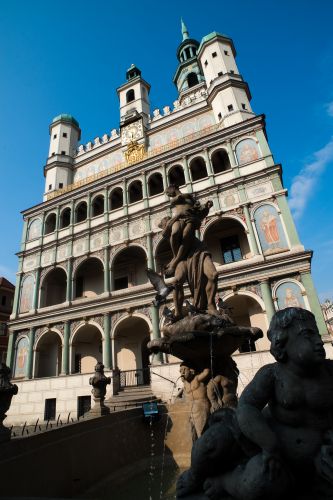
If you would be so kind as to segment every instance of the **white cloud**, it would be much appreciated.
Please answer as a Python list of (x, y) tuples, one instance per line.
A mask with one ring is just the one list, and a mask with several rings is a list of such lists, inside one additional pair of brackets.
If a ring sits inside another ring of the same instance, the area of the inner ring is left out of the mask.
[[(305, 167), (301, 169), (300, 173), (293, 179), (290, 190), (290, 197), (289, 204), (295, 218), (295, 219), (299, 219), (302, 215), (308, 201), (312, 194), (321, 174), (323, 173), (329, 163), (330, 164), (333, 160), (333, 136), (330, 141), (321, 149), (313, 154), (313, 161), (305, 165)], [(333, 111), (333, 102), (332, 104), (332, 113)]]
[(325, 105), (325, 106), (327, 113), (329, 116), (333, 117), (333, 101), (330, 102)]

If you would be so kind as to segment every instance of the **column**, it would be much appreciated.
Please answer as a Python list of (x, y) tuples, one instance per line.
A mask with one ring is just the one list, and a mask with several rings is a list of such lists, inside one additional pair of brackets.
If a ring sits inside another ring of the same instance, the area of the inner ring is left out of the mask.
[(108, 189), (106, 186), (104, 189), (104, 221), (107, 222), (108, 222), (109, 218), (109, 206)]
[(33, 351), (35, 336), (35, 332), (36, 328), (32, 327), (29, 332), (29, 346), (27, 362), (26, 375), (27, 379), (31, 379), (33, 374), (33, 355), (34, 349)]
[(109, 261), (110, 259), (109, 254), (110, 254), (109, 250), (109, 246), (106, 246), (104, 249), (104, 293), (110, 294), (110, 276)]
[(58, 205), (56, 208), (56, 219), (55, 232), (57, 233), (59, 229), (60, 223), (60, 208)]
[(273, 302), (271, 288), (268, 280), (263, 280), (265, 281), (260, 282), (260, 286), (262, 295), (264, 301), (266, 312), (266, 314), (269, 322), (269, 324), (275, 312), (274, 304)]
[(262, 154), (263, 158), (264, 156), (266, 161), (267, 166), (275, 165), (274, 164), (274, 162), (272, 154), (268, 145), (268, 143), (265, 135), (263, 129), (260, 129), (255, 132)]
[[(157, 339), (161, 338), (161, 336), (159, 326), (159, 308), (155, 306), (151, 306), (152, 320), (153, 329), (152, 334), (152, 339)], [(159, 354), (156, 354), (154, 359), (158, 362), (161, 363), (163, 362), (163, 357), (162, 353), (157, 353)]]
[(7, 355), (6, 360), (6, 364), (13, 372), (14, 352), (14, 345), (16, 336), (15, 332), (9, 330), (8, 335)]
[(126, 180), (124, 180), (123, 185), (123, 195), (124, 213), (126, 215), (128, 215), (128, 197), (127, 188), (127, 184)]
[(184, 167), (184, 174), (185, 180), (189, 194), (193, 192), (191, 180), (189, 170), (187, 159), (187, 157), (185, 156), (183, 157)]
[(20, 247), (21, 251), (24, 251), (27, 237), (28, 225), (28, 221), (24, 219), (23, 224), (22, 234), (21, 245)]
[(70, 328), (70, 321), (65, 321), (64, 324), (64, 332), (63, 345), (62, 356), (62, 360), (61, 375), (65, 375), (69, 374), (69, 350)]
[(145, 172), (141, 172), (142, 178), (142, 191), (143, 195), (144, 207), (147, 208), (148, 206), (148, 200), (147, 185), (147, 181)]
[(72, 285), (73, 275), (72, 277), (73, 271), (73, 259), (72, 257), (68, 260), (67, 271), (67, 277), (66, 296), (66, 302), (71, 302), (72, 298), (72, 289), (73, 289)]
[[(87, 196), (87, 219), (88, 225), (87, 223), (89, 230), (91, 226), (91, 216), (92, 212), (91, 201), (91, 193), (89, 192)], [(89, 248), (89, 252), (90, 250), (90, 233), (88, 236)]]
[(249, 237), (251, 249), (254, 255), (256, 255), (260, 253), (258, 247), (253, 228), (252, 222), (250, 216), (248, 205), (249, 204), (244, 204), (243, 207), (245, 218), (249, 233)]
[(110, 313), (106, 313), (104, 316), (104, 329), (103, 350), (103, 363), (106, 369), (112, 369), (112, 359), (111, 338), (111, 318)]
[(226, 144), (229, 158), (231, 167), (233, 170), (236, 178), (240, 176), (239, 168), (236, 162), (233, 149), (232, 148), (230, 140), (229, 142), (228, 140)]
[(213, 169), (210, 156), (206, 147), (203, 150), (205, 157), (207, 169), (207, 172), (210, 179), (210, 184), (215, 184), (215, 181)]
[(162, 174), (164, 190), (166, 189), (168, 185), (168, 181), (166, 171), (166, 166), (163, 162), (162, 167)]
[[(20, 306), (19, 302), (21, 287), (23, 272), (19, 271), (16, 276), (16, 282), (14, 295), (12, 313), (13, 318), (17, 317), (19, 313), (19, 306)], [(22, 258), (20, 258), (19, 268), (22, 268)]]
[(155, 270), (155, 264), (153, 252), (152, 235), (150, 232), (146, 237), (147, 239), (147, 244), (148, 262), (148, 267), (151, 269)]
[(290, 210), (285, 194), (283, 194), (276, 197), (277, 202), (283, 218), (289, 238), (291, 246), (299, 246), (301, 245), (294, 221), (292, 216)]
[(316, 291), (311, 274), (309, 271), (307, 272), (301, 272), (301, 279), (306, 291), (309, 303), (311, 310), (315, 317), (320, 334), (323, 335), (328, 333), (322, 310), (320, 305)]
[(39, 291), (40, 279), (41, 269), (39, 266), (36, 271), (35, 280), (35, 284), (33, 298), (33, 309), (36, 310), (38, 309), (38, 303)]

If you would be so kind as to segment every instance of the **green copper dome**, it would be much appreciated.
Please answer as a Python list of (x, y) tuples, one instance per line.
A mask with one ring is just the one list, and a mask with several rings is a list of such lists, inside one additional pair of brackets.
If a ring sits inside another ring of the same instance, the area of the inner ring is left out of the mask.
[(57, 116), (52, 120), (52, 123), (58, 122), (59, 121), (71, 123), (75, 125), (75, 126), (79, 128), (79, 124), (78, 122), (72, 115), (68, 114), (61, 114)]
[(235, 54), (235, 49), (234, 49), (232, 41), (228, 35), (222, 34), (215, 31), (214, 31), (209, 34), (203, 37), (200, 43), (198, 50), (199, 53), (201, 49), (204, 44), (215, 38), (221, 37), (230, 41), (231, 41), (233, 50)]

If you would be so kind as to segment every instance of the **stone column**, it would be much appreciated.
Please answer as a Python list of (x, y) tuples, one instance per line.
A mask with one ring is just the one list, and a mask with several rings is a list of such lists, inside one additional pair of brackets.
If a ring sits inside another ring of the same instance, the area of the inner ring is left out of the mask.
[(61, 375), (69, 374), (69, 349), (70, 329), (70, 321), (65, 321), (64, 324), (64, 333), (63, 344), (62, 359)]
[(60, 224), (60, 208), (58, 205), (56, 208), (56, 220), (55, 231), (57, 234), (57, 238), (58, 236), (58, 232)]
[(123, 196), (124, 214), (127, 215), (128, 215), (128, 197), (127, 188), (127, 184), (126, 180), (124, 180), (123, 185)]
[(312, 277), (310, 272), (301, 272), (301, 279), (306, 291), (311, 311), (314, 315), (316, 320), (319, 331), (321, 335), (327, 334), (327, 328), (323, 314), (313, 281)]
[(166, 166), (164, 162), (162, 165), (162, 174), (164, 190), (166, 189), (168, 185), (168, 181), (166, 171)]
[(104, 189), (104, 221), (107, 222), (108, 222), (109, 218), (108, 216), (109, 214), (109, 202), (108, 193), (108, 189), (106, 186)]
[(274, 304), (272, 296), (271, 288), (268, 280), (263, 280), (260, 284), (261, 291), (265, 306), (266, 312), (267, 317), (270, 324), (270, 322), (275, 312)]
[[(24, 251), (27, 237), (28, 227), (28, 221), (24, 219), (23, 223), (22, 236), (21, 243), (20, 247), (21, 251)], [(43, 232), (43, 228), (42, 226), (42, 230)]]
[(104, 293), (110, 293), (110, 270), (109, 265), (110, 255), (109, 246), (105, 246), (107, 247), (104, 247)]
[(29, 346), (27, 362), (26, 375), (27, 379), (31, 379), (33, 374), (33, 355), (34, 349), (33, 351), (35, 336), (35, 332), (36, 328), (32, 327), (29, 332)]
[[(153, 329), (152, 332), (152, 337), (153, 339), (157, 339), (161, 338), (161, 336), (159, 326), (159, 308), (155, 306), (151, 306), (152, 322)], [(163, 357), (162, 353), (157, 353), (154, 358), (157, 362), (162, 363), (163, 361)]]
[(148, 267), (151, 269), (155, 270), (155, 262), (153, 252), (152, 233), (148, 233), (146, 237), (147, 239), (147, 244), (148, 262)]
[(192, 184), (189, 171), (189, 168), (186, 156), (183, 157), (184, 167), (184, 174), (185, 180), (187, 187), (188, 192), (191, 193), (193, 192)]
[(283, 193), (282, 195), (276, 196), (276, 199), (284, 221), (289, 238), (291, 246), (300, 246), (301, 244), (290, 210), (286, 197)]
[(210, 156), (206, 147), (203, 150), (206, 162), (207, 170), (208, 175), (210, 179), (210, 184), (214, 185), (215, 183), (215, 181), (213, 169)]
[(9, 330), (8, 335), (8, 344), (7, 349), (6, 364), (13, 372), (14, 352), (14, 345), (16, 336), (15, 332)]
[(73, 263), (73, 259), (71, 256), (68, 261), (67, 272), (67, 276), (66, 295), (66, 302), (71, 302), (72, 298), (72, 283)]
[[(21, 270), (17, 273), (16, 278), (16, 282), (14, 295), (12, 313), (13, 318), (17, 317), (19, 313), (19, 305), (20, 307), (19, 301), (21, 288), (23, 272)], [(22, 258), (20, 258), (19, 261), (19, 268), (23, 269), (22, 268)]]
[(112, 359), (111, 338), (111, 317), (110, 313), (106, 313), (105, 315), (104, 313), (104, 329), (103, 350), (103, 363), (106, 369), (112, 369)]
[(262, 154), (263, 158), (264, 156), (266, 161), (267, 166), (271, 166), (275, 164), (274, 163), (273, 157), (271, 152), (266, 138), (263, 129), (260, 129), (255, 132)]
[(251, 219), (249, 211), (248, 204), (244, 204), (243, 207), (245, 217), (247, 226), (248, 227), (250, 244), (252, 251), (254, 255), (258, 255), (260, 253), (258, 247)]
[(40, 279), (41, 269), (39, 266), (36, 271), (35, 280), (35, 284), (33, 296), (33, 309), (36, 310), (38, 309), (38, 301), (39, 291)]
[(228, 154), (231, 167), (233, 169), (235, 177), (239, 177), (240, 175), (239, 168), (236, 162), (233, 149), (232, 148), (230, 140), (229, 142), (228, 140), (226, 144), (227, 148)]
[(145, 172), (141, 172), (142, 178), (142, 189), (143, 195), (144, 207), (147, 208), (148, 206), (148, 200), (147, 185), (147, 181)]

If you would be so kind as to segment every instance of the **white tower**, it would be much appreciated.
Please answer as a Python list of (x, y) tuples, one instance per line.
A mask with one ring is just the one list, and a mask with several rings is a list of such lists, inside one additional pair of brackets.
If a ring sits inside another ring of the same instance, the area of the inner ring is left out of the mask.
[(223, 121), (225, 126), (229, 126), (247, 119), (254, 114), (250, 105), (251, 95), (247, 84), (239, 73), (235, 60), (236, 54), (235, 48), (231, 39), (216, 32), (213, 32), (203, 38), (199, 47), (197, 56), (200, 62), (206, 81), (208, 92), (208, 101), (212, 106), (216, 121)]
[(49, 128), (50, 134), (50, 141), (49, 156), (46, 164), (44, 168), (45, 186), (44, 200), (47, 200), (47, 195), (53, 191), (63, 188), (71, 184), (73, 179), (72, 170), (73, 160), (77, 146), (81, 136), (81, 132), (79, 124), (75, 118), (68, 114), (62, 114), (54, 118)]
[(150, 85), (145, 80), (141, 78), (141, 72), (133, 63), (126, 73), (127, 82), (117, 89), (120, 102), (120, 122), (122, 126), (136, 120), (141, 116), (143, 120), (143, 125), (146, 126), (150, 112), (150, 104), (149, 97)]

